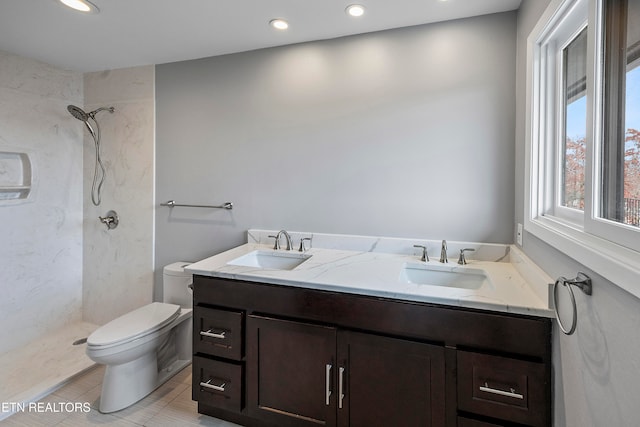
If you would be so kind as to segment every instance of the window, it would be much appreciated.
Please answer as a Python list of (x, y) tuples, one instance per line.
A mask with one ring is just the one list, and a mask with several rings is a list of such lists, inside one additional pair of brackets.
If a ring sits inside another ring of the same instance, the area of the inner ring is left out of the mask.
[(530, 36), (528, 42), (528, 120), (525, 213), (525, 229), (632, 293), (640, 297), (640, 0), (554, 0)]
[[(558, 193), (559, 199), (556, 203), (560, 209), (566, 208), (584, 212), (585, 186), (586, 134), (587, 129), (586, 92), (587, 29), (585, 28), (560, 51), (562, 59), (558, 73), (562, 76), (562, 95), (561, 106), (563, 115), (562, 120), (562, 134), (558, 141), (560, 165), (558, 180), (560, 187)], [(564, 212), (564, 216), (572, 215), (578, 218), (576, 213)]]
[(634, 227), (640, 228), (640, 0), (609, 0), (605, 3), (604, 52), (604, 85), (605, 91), (603, 121), (606, 125), (603, 130), (602, 141), (602, 180), (599, 191), (600, 197), (599, 218)]

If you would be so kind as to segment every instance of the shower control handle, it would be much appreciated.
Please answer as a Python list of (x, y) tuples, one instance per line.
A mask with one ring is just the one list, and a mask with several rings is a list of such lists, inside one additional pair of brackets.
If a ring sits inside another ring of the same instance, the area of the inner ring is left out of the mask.
[(99, 220), (104, 224), (106, 225), (108, 230), (110, 230), (114, 229), (118, 226), (119, 222), (119, 218), (116, 212), (110, 209), (104, 217), (100, 216), (99, 215)]

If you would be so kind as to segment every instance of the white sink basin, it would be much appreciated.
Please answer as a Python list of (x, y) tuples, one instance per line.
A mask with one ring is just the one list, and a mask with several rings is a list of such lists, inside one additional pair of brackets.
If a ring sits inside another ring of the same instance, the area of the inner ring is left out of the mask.
[(260, 268), (264, 269), (287, 270), (292, 270), (310, 258), (313, 255), (294, 252), (279, 252), (275, 251), (256, 250), (228, 262), (227, 265), (233, 265)]
[(472, 268), (462, 268), (438, 266), (423, 264), (406, 263), (400, 272), (399, 282), (420, 285), (449, 287), (467, 289), (479, 289), (484, 286), (490, 286), (490, 282), (483, 270)]

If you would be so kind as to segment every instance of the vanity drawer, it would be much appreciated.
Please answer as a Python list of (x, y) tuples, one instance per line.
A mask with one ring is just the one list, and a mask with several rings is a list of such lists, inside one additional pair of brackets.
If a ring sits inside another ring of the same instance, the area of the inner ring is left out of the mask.
[(516, 359), (462, 351), (457, 351), (458, 406), (460, 410), (533, 426), (545, 426), (549, 424), (550, 420), (548, 409), (550, 407), (547, 369), (544, 364)]
[(223, 362), (198, 356), (194, 356), (193, 361), (192, 399), (204, 404), (231, 411), (238, 412), (242, 411), (242, 396), (243, 374), (242, 365), (229, 362)]
[(206, 354), (236, 360), (241, 360), (243, 355), (243, 313), (238, 311), (230, 311), (196, 306), (194, 310), (194, 332), (193, 336), (194, 344), (194, 352)]

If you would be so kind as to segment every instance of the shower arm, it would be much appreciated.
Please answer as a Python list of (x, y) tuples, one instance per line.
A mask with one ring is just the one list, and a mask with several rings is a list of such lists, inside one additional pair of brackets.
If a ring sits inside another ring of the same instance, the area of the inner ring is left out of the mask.
[(114, 113), (115, 109), (114, 107), (101, 107), (88, 113), (86, 114), (90, 117), (95, 120), (95, 114), (101, 111), (109, 111), (110, 113)]

